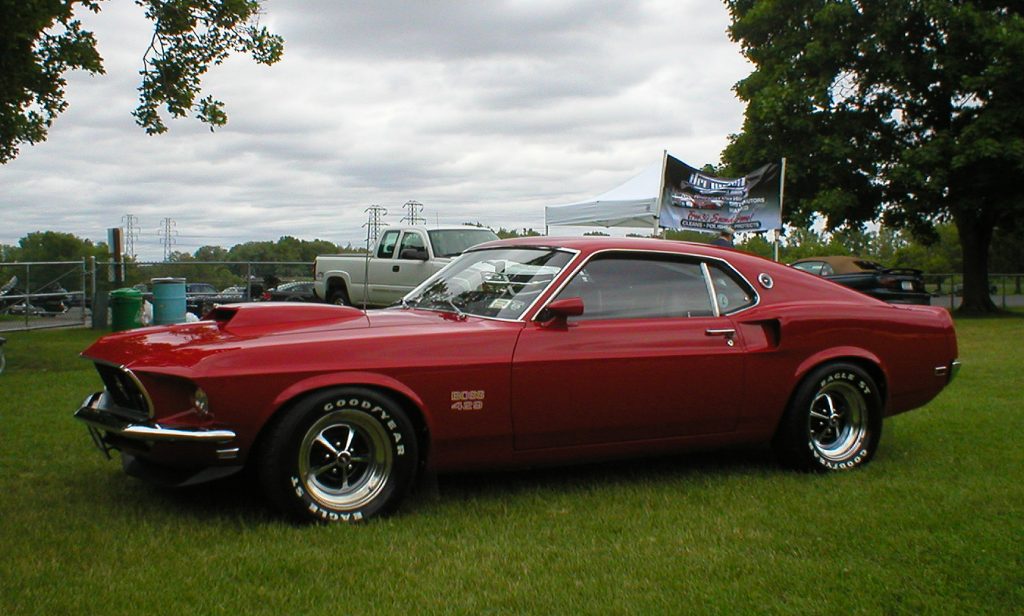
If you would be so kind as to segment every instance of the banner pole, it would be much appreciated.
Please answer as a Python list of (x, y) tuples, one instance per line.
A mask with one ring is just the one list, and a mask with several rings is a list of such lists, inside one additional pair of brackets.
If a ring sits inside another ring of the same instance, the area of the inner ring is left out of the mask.
[(779, 260), (779, 248), (781, 232), (782, 218), (784, 195), (784, 188), (786, 169), (786, 158), (782, 156), (781, 163), (779, 194), (780, 227), (775, 230), (774, 251), (774, 259), (777, 263)]
[(667, 150), (663, 150), (663, 157), (661, 175), (659, 186), (659, 191), (656, 203), (656, 210), (654, 216), (652, 228), (652, 237), (660, 237), (660, 232), (659, 226), (660, 220), (660, 212), (663, 206), (663, 197), (665, 190), (665, 184), (667, 165)]

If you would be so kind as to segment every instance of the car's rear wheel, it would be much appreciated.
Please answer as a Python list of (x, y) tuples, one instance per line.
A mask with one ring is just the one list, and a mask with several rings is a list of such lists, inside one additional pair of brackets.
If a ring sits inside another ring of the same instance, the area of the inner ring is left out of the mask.
[(800, 384), (780, 425), (773, 444), (781, 460), (789, 466), (804, 470), (825, 471), (848, 470), (865, 464), (873, 457), (877, 449), (882, 427), (882, 400), (876, 384), (872, 377), (859, 366), (846, 363), (833, 363), (819, 368), (806, 377)]
[(271, 426), (258, 454), (257, 467), (261, 483), (271, 501), (285, 512), (303, 520), (331, 522), (356, 522), (394, 511), (414, 481), (417, 467), (417, 443), (413, 427), (399, 405), (381, 393), (363, 388), (337, 388), (316, 394), (302, 401)]

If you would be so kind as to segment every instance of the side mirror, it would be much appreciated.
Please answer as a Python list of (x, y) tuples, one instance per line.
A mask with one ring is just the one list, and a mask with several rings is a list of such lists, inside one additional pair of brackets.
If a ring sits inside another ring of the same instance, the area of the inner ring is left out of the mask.
[(406, 248), (401, 251), (400, 255), (400, 259), (407, 260), (416, 260), (427, 261), (429, 257), (427, 251), (423, 248)]
[(584, 315), (584, 304), (582, 298), (578, 297), (568, 297), (570, 298), (558, 299), (548, 304), (539, 314), (537, 320), (543, 323), (548, 323), (554, 321), (564, 323), (570, 317)]

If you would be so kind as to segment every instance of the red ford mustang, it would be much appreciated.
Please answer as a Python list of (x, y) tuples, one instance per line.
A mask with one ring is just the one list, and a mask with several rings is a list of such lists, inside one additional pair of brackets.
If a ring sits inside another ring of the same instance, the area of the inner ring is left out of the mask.
[(185, 485), (222, 477), (251, 465), (272, 502), (298, 518), (353, 522), (392, 511), (422, 473), (552, 464), (770, 441), (784, 464), (805, 470), (848, 470), (868, 462), (878, 448), (883, 418), (926, 404), (950, 382), (959, 366), (953, 321), (941, 307), (891, 305), (754, 255), (697, 244), (638, 239), (541, 237), (494, 242), (474, 247), (390, 309), (364, 312), (349, 307), (309, 304), (246, 304), (219, 307), (199, 323), (147, 328), (103, 337), (82, 354), (95, 362), (106, 389), (89, 397), (77, 413), (103, 451), (119, 450), (127, 473), (166, 484)]

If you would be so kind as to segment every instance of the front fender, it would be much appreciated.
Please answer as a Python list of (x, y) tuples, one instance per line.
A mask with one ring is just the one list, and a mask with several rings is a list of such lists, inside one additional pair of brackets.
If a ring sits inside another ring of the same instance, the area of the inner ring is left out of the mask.
[(296, 382), (280, 392), (275, 398), (271, 406), (275, 413), (283, 406), (293, 400), (310, 392), (332, 387), (345, 386), (368, 386), (396, 392), (411, 401), (418, 409), (429, 429), (433, 427), (433, 419), (428, 409), (420, 396), (401, 382), (391, 377), (376, 373), (355, 371), (353, 372), (342, 372), (315, 376)]

